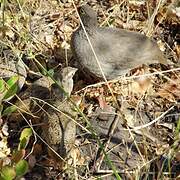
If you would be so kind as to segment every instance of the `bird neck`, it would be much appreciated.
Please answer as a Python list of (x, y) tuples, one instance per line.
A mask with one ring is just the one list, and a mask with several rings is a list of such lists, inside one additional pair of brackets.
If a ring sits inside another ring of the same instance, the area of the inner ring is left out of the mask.
[(79, 29), (82, 31), (84, 31), (84, 30), (85, 27), (86, 32), (89, 34), (93, 34), (93, 32), (95, 32), (97, 28), (97, 25), (93, 24), (95, 25), (89, 24), (84, 24), (84, 27), (83, 29), (82, 24)]
[(97, 27), (97, 20), (96, 20), (92, 18), (93, 19), (90, 18), (88, 19), (82, 19), (82, 22), (85, 27), (89, 29), (93, 29)]

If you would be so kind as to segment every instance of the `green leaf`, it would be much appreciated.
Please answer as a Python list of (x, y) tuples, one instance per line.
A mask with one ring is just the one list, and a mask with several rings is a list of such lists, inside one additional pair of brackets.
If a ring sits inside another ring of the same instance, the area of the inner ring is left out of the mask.
[(24, 138), (28, 139), (28, 137), (29, 139), (32, 134), (32, 129), (30, 128), (26, 128), (22, 130), (24, 131), (21, 132), (20, 140), (22, 140)]
[(9, 115), (17, 110), (17, 107), (13, 105), (9, 107), (8, 107), (3, 111), (2, 116), (6, 116)]
[(6, 90), (5, 87), (5, 83), (3, 79), (1, 77), (0, 79), (0, 93), (2, 93)]
[(32, 129), (30, 128), (26, 128), (24, 129), (23, 129), (22, 133), (21, 131), (20, 142), (18, 147), (19, 151), (21, 149), (25, 149), (29, 141), (30, 136), (31, 138), (32, 133)]
[(18, 146), (18, 150), (20, 150), (25, 149), (29, 141), (29, 139), (23, 138), (20, 142)]
[(175, 131), (176, 133), (177, 138), (178, 137), (180, 132), (180, 117), (177, 123), (177, 126)]
[(26, 160), (20, 160), (16, 165), (15, 170), (16, 168), (16, 174), (19, 178), (20, 177), (26, 174), (28, 170), (28, 164)]
[(7, 82), (7, 86), (9, 87), (6, 88), (6, 92), (3, 98), (3, 100), (5, 100), (15, 95), (18, 89), (18, 83), (17, 83), (19, 79), (19, 76), (12, 76)]
[(5, 100), (15, 95), (18, 90), (18, 86), (19, 85), (15, 84), (11, 86), (7, 91), (4, 96), (3, 100)]
[(0, 174), (1, 174), (0, 177), (1, 180), (12, 180), (16, 177), (16, 173), (14, 168), (13, 167), (5, 166), (4, 166), (1, 171)]
[(17, 76), (12, 76), (7, 82), (9, 88), (13, 86), (19, 79), (19, 76), (15, 75)]

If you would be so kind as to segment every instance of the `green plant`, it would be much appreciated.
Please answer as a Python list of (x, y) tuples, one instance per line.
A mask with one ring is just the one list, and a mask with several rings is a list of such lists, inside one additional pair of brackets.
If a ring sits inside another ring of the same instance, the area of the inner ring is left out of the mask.
[(25, 149), (28, 144), (29, 140), (32, 135), (32, 131), (31, 128), (25, 128), (21, 133), (19, 140), (20, 140), (18, 147), (18, 148), (13, 154), (11, 158), (11, 160), (8, 165), (3, 165), (2, 166), (3, 162), (0, 163), (0, 179), (3, 180), (8, 180), (17, 179), (21, 177), (27, 173), (28, 169), (28, 163), (24, 158), (26, 153)]

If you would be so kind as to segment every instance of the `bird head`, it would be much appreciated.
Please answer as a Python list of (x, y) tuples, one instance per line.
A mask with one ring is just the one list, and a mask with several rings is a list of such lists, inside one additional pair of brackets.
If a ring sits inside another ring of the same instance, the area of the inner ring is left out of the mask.
[(86, 4), (87, 5), (84, 5), (78, 8), (78, 11), (83, 24), (85, 27), (95, 27), (97, 24), (97, 14), (90, 6)]

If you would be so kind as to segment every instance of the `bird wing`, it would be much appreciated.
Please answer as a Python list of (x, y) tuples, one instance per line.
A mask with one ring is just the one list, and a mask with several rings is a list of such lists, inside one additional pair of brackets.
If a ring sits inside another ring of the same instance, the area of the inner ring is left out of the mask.
[(153, 50), (157, 51), (157, 47), (153, 48), (152, 46), (158, 46), (144, 35), (140, 34), (141, 33), (132, 32), (124, 30), (113, 28), (99, 28), (97, 34), (95, 45), (95, 49), (97, 50), (99, 55), (101, 54), (103, 56), (107, 58), (103, 61), (106, 61), (111, 62), (116, 65), (118, 66), (125, 63), (129, 65), (132, 64), (132, 66), (137, 65), (135, 64), (152, 63), (147, 61), (151, 58), (152, 60), (152, 53), (156, 54), (158, 52), (152, 52)]

